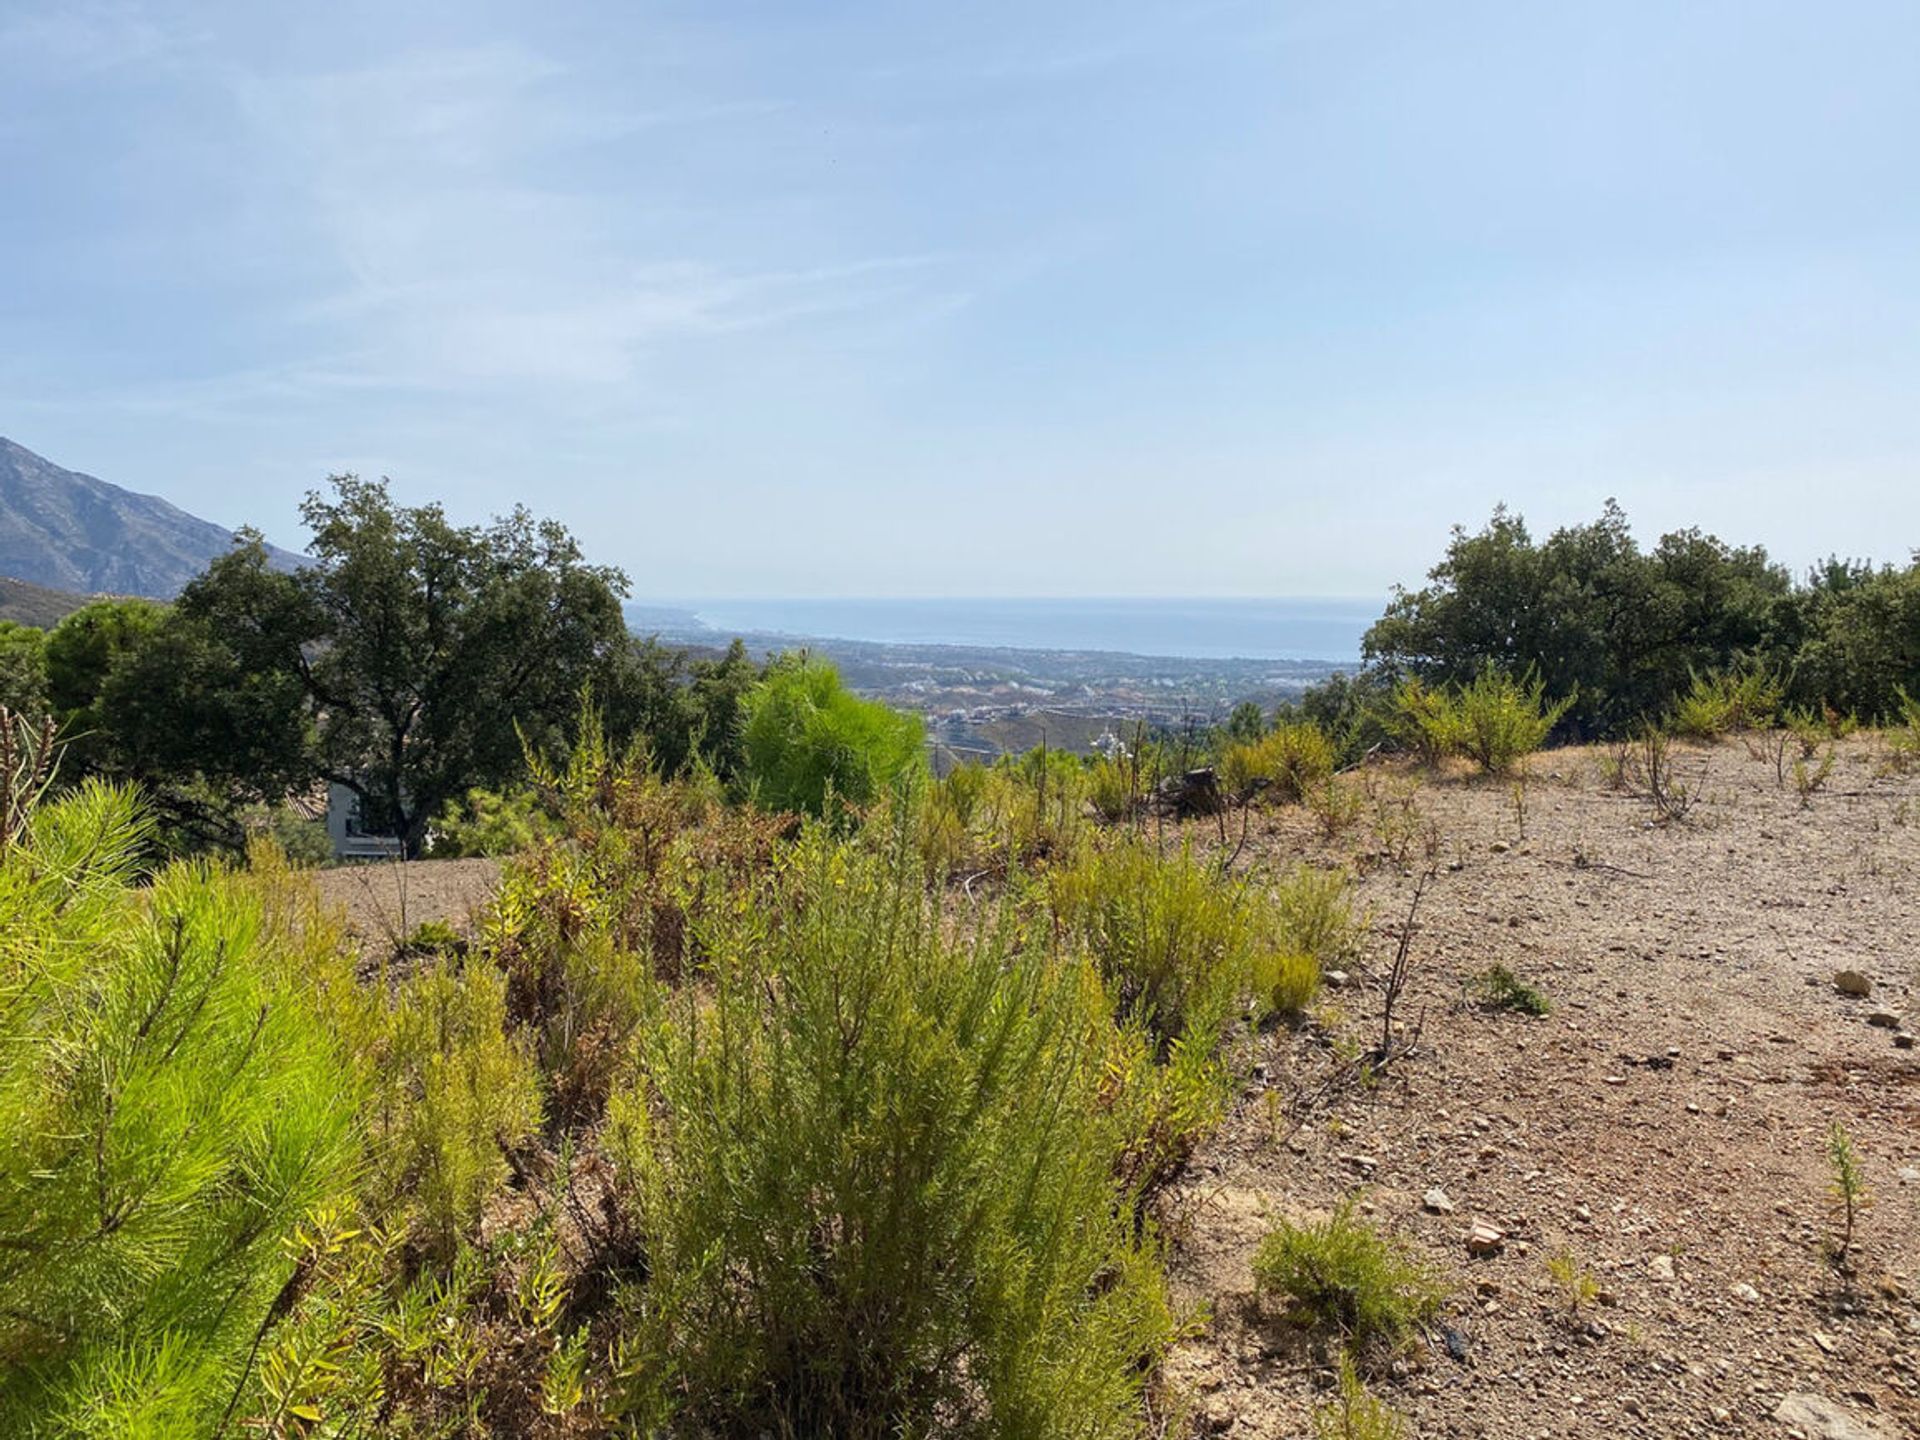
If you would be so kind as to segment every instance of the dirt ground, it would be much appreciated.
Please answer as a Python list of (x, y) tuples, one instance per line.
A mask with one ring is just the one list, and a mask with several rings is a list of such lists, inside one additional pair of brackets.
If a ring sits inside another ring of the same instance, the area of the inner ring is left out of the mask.
[[(1657, 825), (1650, 802), (1607, 784), (1604, 750), (1562, 750), (1535, 757), (1522, 811), (1510, 784), (1457, 777), (1423, 782), (1412, 804), (1436, 829), (1435, 874), (1420, 905), (1411, 952), (1419, 966), (1401, 1013), (1420, 1025), (1417, 1048), (1377, 1085), (1318, 1092), (1337, 1067), (1337, 1045), (1378, 1039), (1380, 985), (1428, 847), (1416, 845), (1407, 865), (1366, 858), (1360, 893), (1373, 914), (1366, 960), (1307, 1025), (1269, 1037), (1261, 1077), (1200, 1155), (1168, 1210), (1177, 1291), (1211, 1316), (1174, 1359), (1171, 1378), (1193, 1398), (1195, 1432), (1248, 1438), (1310, 1435), (1310, 1411), (1332, 1379), (1330, 1344), (1254, 1298), (1249, 1261), (1275, 1216), (1315, 1217), (1357, 1189), (1373, 1223), (1400, 1232), (1454, 1284), (1442, 1324), (1405, 1359), (1376, 1366), (1375, 1387), (1426, 1437), (1793, 1435), (1794, 1394), (1826, 1400), (1861, 1429), (1801, 1420), (1804, 1436), (1920, 1436), (1920, 1054), (1868, 1020), (1878, 1010), (1920, 1029), (1920, 778), (1888, 774), (1877, 740), (1853, 738), (1808, 804), (1738, 739), (1686, 754), (1683, 772), (1705, 771), (1703, 800), (1684, 823)], [(1368, 816), (1331, 843), (1300, 808), (1256, 818), (1241, 865), (1354, 859), (1377, 845)], [(1819, 1247), (1833, 1231), (1827, 1140), (1834, 1120), (1851, 1132), (1875, 1201), (1861, 1219), (1852, 1283), (1843, 1283)], [(1498, 963), (1542, 987), (1554, 1005), (1543, 1019), (1483, 1008), (1464, 995), (1464, 981)], [(1601, 1294), (1574, 1316), (1546, 1264), (1562, 1251), (1592, 1273)], [(1465, 1237), (1477, 1219), (1505, 1232), (1497, 1254), (1469, 1258)], [(1864, 972), (1873, 994), (1851, 999), (1834, 985), (1838, 970)], [(1373, 772), (1369, 785), (1386, 798), (1399, 772)], [(1454, 1209), (1438, 1214), (1423, 1202), (1437, 1188)]]
[(324, 901), (344, 908), (348, 931), (368, 954), (383, 948), (390, 954), (423, 922), (444, 922), (468, 936), (499, 878), (499, 863), (491, 858), (402, 862), (383, 861), (344, 865), (314, 872), (320, 893)]

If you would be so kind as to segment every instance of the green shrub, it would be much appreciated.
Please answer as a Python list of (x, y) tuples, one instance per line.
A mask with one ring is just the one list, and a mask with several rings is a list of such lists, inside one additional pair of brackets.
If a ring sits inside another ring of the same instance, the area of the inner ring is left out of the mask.
[(1312, 954), (1279, 950), (1263, 952), (1254, 957), (1251, 970), (1251, 986), (1258, 1010), (1267, 1015), (1297, 1016), (1304, 1011), (1319, 989), (1322, 974), (1319, 963)]
[(437, 858), (471, 856), (505, 856), (521, 853), (557, 833), (558, 827), (533, 788), (523, 788), (502, 793), (478, 787), (468, 790), (464, 801), (449, 802), (432, 826), (431, 853)]
[(1504, 965), (1495, 965), (1475, 977), (1471, 984), (1483, 1004), (1490, 1008), (1510, 1010), (1537, 1017), (1550, 1013), (1551, 1005), (1546, 995), (1536, 987), (1522, 980)]
[(644, 1268), (628, 1276), (614, 1364), (630, 1419), (643, 1432), (865, 1436), (1134, 1435), (1144, 1383), (1172, 1330), (1156, 1258), (1114, 1191), (1112, 1131), (1098, 1108), (1107, 1022), (1088, 1008), (1082, 970), (1017, 944), (1011, 916), (971, 914), (947, 924), (899, 849), (889, 862), (813, 833), (788, 858), (799, 892), (790, 907), (734, 909), (713, 918), (703, 985), (645, 1033), (638, 1081), (614, 1093), (606, 1137)]
[(1783, 686), (1760, 669), (1692, 671), (1689, 690), (1678, 700), (1669, 726), (1675, 733), (1701, 739), (1713, 739), (1734, 732), (1766, 727), (1780, 709)]
[(1342, 869), (1324, 870), (1301, 864), (1283, 875), (1271, 893), (1270, 930), (1273, 945), (1288, 953), (1313, 957), (1322, 969), (1338, 968), (1358, 955), (1365, 921), (1353, 913), (1350, 876)]
[(1258, 739), (1229, 746), (1221, 760), (1221, 778), (1229, 793), (1241, 794), (1260, 784), (1276, 799), (1291, 803), (1304, 799), (1312, 789), (1332, 776), (1335, 766), (1334, 746), (1319, 726), (1308, 720), (1284, 723)]
[(1572, 696), (1552, 703), (1545, 699), (1544, 682), (1536, 677), (1526, 684), (1490, 665), (1457, 692), (1458, 750), (1476, 763), (1485, 774), (1506, 774), (1522, 759), (1537, 750), (1573, 703)]
[(1459, 707), (1447, 689), (1428, 685), (1416, 676), (1404, 679), (1395, 688), (1391, 696), (1389, 730), (1396, 742), (1414, 753), (1424, 765), (1432, 766), (1461, 749), (1463, 734)]
[(830, 798), (842, 806), (860, 807), (878, 799), (889, 787), (924, 768), (924, 731), (920, 718), (859, 697), (844, 688), (831, 664), (801, 655), (776, 662), (746, 696), (743, 740), (747, 787), (764, 809), (822, 815)]
[(1110, 988), (1117, 1015), (1137, 1019), (1165, 1043), (1189, 1031), (1219, 1038), (1249, 980), (1248, 967), (1255, 948), (1257, 918), (1249, 904), (1187, 850), (1165, 857), (1145, 842), (1130, 841), (1084, 854), (1076, 864), (1048, 876), (1048, 898), (1060, 933), (1090, 952)]
[(484, 1204), (509, 1175), (508, 1154), (524, 1146), (540, 1127), (541, 1105), (537, 1071), (523, 1044), (509, 1034), (505, 978), (488, 964), (430, 966), (403, 984), (384, 1020), (376, 1057), (381, 1084), (374, 1111), (378, 1210), (412, 1214), (415, 1236), (441, 1259), (449, 1258), (478, 1221)]
[(1301, 1319), (1334, 1326), (1357, 1342), (1398, 1342), (1436, 1313), (1446, 1291), (1435, 1271), (1413, 1257), (1398, 1238), (1383, 1236), (1355, 1216), (1355, 1201), (1350, 1195), (1326, 1220), (1299, 1225), (1284, 1220), (1262, 1241), (1252, 1264), (1258, 1292), (1292, 1301)]
[(1896, 770), (1904, 772), (1920, 765), (1920, 701), (1903, 689), (1898, 692), (1899, 708), (1895, 722), (1887, 728), (1886, 737), (1891, 762)]
[(91, 783), (33, 816), (23, 841), (0, 850), (0, 1231), (8, 1258), (0, 1267), (0, 1432), (12, 1435), (208, 1435), (239, 1386), (250, 1347), (293, 1268), (283, 1248), (303, 1213), (346, 1182), (357, 1081), (330, 1037), (316, 993), (331, 957), (299, 950), (268, 919), (248, 879), (197, 865), (174, 866), (140, 889), (136, 865), (148, 827), (130, 794)]
[(1450, 688), (1430, 687), (1417, 678), (1404, 679), (1394, 692), (1394, 730), (1397, 737), (1430, 765), (1449, 755), (1461, 755), (1474, 761), (1484, 773), (1505, 774), (1520, 760), (1537, 750), (1573, 703), (1572, 697), (1552, 702), (1546, 701), (1544, 682), (1536, 678), (1524, 683), (1506, 671), (1490, 664), (1482, 668), (1469, 684)]

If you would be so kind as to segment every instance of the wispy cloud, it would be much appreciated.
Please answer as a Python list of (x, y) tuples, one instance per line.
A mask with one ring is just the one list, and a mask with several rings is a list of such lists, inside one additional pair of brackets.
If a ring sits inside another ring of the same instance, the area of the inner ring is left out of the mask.
[(135, 65), (156, 65), (194, 46), (201, 38), (174, 18), (161, 16), (140, 0), (50, 0), (50, 4), (21, 0), (0, 18), (0, 62), (30, 65), (75, 77)]
[[(650, 356), (671, 342), (742, 335), (823, 320), (928, 310), (922, 282), (953, 263), (937, 254), (882, 255), (785, 269), (686, 250), (690, 225), (667, 192), (647, 199), (674, 148), (704, 129), (776, 120), (781, 103), (759, 99), (648, 109), (604, 105), (562, 65), (522, 46), (500, 45), (419, 53), (360, 69), (298, 77), (246, 76), (235, 89), (286, 201), (304, 208), (338, 283), (294, 312), (337, 351), (326, 368), (359, 371), (394, 386), (441, 390), (495, 382), (566, 387), (621, 387), (638, 380)], [(963, 286), (934, 284), (934, 298), (949, 307)], [(584, 149), (610, 146), (592, 167), (573, 163)], [(622, 170), (633, 176), (630, 187), (608, 184)]]

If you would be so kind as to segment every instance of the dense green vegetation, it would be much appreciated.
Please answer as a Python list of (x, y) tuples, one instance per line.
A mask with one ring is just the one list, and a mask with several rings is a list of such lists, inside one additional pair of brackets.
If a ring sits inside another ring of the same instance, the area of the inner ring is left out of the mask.
[(1469, 686), (1491, 666), (1506, 674), (1536, 676), (1548, 701), (1565, 705), (1568, 733), (1584, 738), (1622, 734), (1640, 722), (1668, 717), (1703, 675), (1766, 676), (1789, 704), (1880, 719), (1897, 711), (1899, 690), (1920, 691), (1920, 559), (1903, 568), (1832, 559), (1799, 581), (1758, 547), (1735, 547), (1695, 530), (1674, 532), (1643, 551), (1618, 508), (1611, 503), (1595, 523), (1564, 528), (1536, 543), (1521, 518), (1502, 509), (1476, 534), (1458, 530), (1421, 589), (1401, 590), (1365, 638), (1365, 653), (1381, 680), (1353, 679), (1308, 702), (1307, 712), (1340, 733), (1366, 732), (1373, 698), (1400, 677)]

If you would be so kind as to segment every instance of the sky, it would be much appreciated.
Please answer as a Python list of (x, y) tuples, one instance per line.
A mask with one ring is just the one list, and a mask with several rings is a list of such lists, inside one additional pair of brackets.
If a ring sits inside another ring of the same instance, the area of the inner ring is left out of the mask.
[(1920, 16), (1912, 0), (1307, 3), (739, 3), (188, 0), (0, 0), (0, 432), (53, 460), (299, 547), (298, 498), (336, 472), (390, 476), (396, 495), (477, 522), (522, 502), (573, 527), (594, 559), (626, 568), (636, 596), (1375, 595), (1426, 570), (1455, 522), (1476, 526), (1503, 500), (1543, 532), (1621, 501), (1642, 537), (1693, 524), (1804, 565), (1829, 552), (1902, 560), (1920, 539)]

